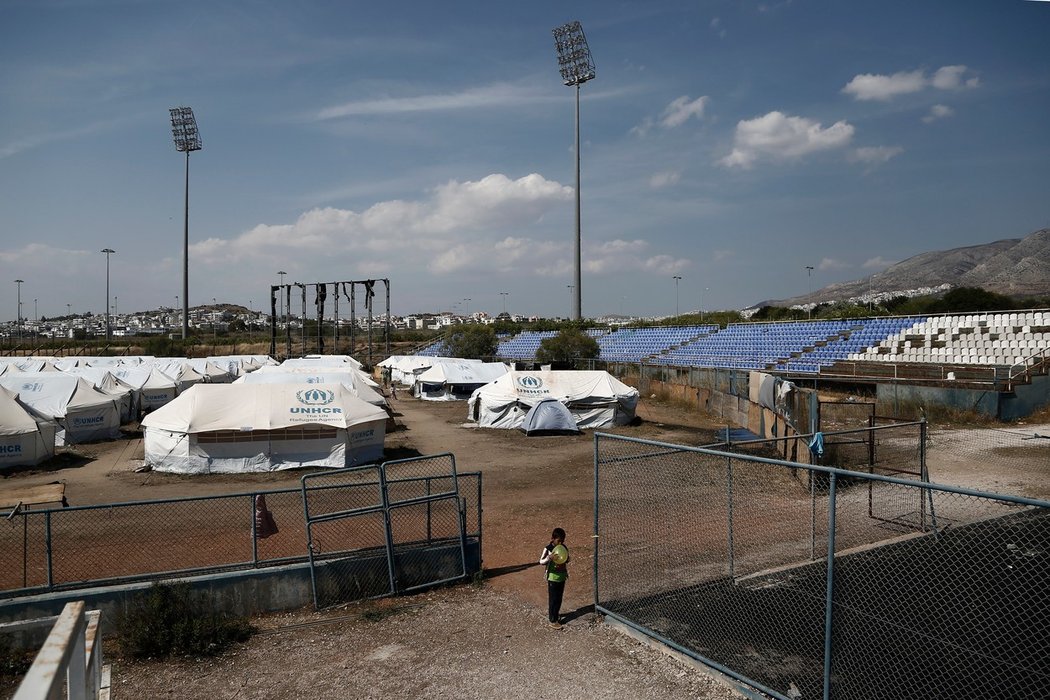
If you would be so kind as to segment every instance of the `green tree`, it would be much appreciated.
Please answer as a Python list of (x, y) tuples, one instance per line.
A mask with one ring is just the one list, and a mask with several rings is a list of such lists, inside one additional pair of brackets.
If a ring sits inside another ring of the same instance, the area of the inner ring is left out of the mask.
[(494, 329), (490, 326), (478, 324), (466, 324), (450, 327), (445, 333), (445, 351), (448, 356), (469, 359), (476, 359), (489, 358), (495, 355), (499, 343)]
[(564, 364), (577, 369), (581, 360), (597, 358), (600, 352), (599, 346), (596, 340), (578, 329), (571, 328), (563, 330), (556, 336), (544, 339), (537, 350), (536, 357), (537, 361), (543, 364), (551, 364), (555, 363)]

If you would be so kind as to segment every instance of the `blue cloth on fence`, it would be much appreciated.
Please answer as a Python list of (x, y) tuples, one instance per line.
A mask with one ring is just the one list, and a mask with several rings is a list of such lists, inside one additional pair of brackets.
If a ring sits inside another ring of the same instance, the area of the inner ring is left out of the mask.
[(809, 448), (812, 454), (818, 457), (822, 457), (824, 453), (824, 437), (821, 431), (814, 434), (812, 439), (809, 444)]

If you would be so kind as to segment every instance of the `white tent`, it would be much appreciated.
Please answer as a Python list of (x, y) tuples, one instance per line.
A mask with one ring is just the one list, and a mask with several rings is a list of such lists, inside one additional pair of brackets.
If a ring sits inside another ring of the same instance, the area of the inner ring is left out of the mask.
[(267, 368), (271, 371), (257, 371), (240, 378), (233, 383), (240, 384), (342, 384), (354, 395), (372, 405), (383, 407), (387, 406), (386, 398), (367, 382), (363, 373), (359, 371), (337, 371), (333, 368), (320, 368), (310, 373), (298, 371), (281, 371), (277, 368)]
[(497, 362), (491, 363), (464, 361), (445, 361), (444, 359), (417, 375), (412, 389), (413, 395), (425, 400), (438, 401), (467, 400), (475, 390), (507, 373), (510, 369), (506, 364)]
[(351, 356), (347, 355), (308, 355), (302, 358), (291, 358), (282, 362), (280, 366), (285, 367), (310, 367), (317, 368), (321, 366), (329, 367), (334, 366), (350, 365), (358, 369), (362, 368), (362, 363)]
[(98, 391), (85, 379), (60, 372), (39, 372), (0, 377), (0, 386), (17, 393), (21, 402), (31, 407), (35, 412), (55, 421), (60, 426), (54, 437), (58, 446), (120, 437), (120, 412), (117, 399)]
[(191, 366), (196, 372), (204, 377), (206, 382), (213, 383), (230, 383), (236, 378), (236, 374), (230, 372), (214, 363), (208, 358), (190, 358), (184, 361)]
[(360, 400), (340, 384), (199, 384), (143, 419), (145, 458), (156, 470), (183, 473), (234, 473), (286, 469), (308, 466), (340, 468), (382, 459), (385, 435), (386, 411)]
[(175, 381), (178, 392), (182, 392), (195, 385), (205, 381), (205, 377), (199, 373), (183, 359), (175, 358), (157, 358), (152, 365), (156, 367), (163, 373)]
[(605, 371), (549, 371), (512, 371), (475, 391), (468, 402), (468, 416), (482, 427), (505, 428), (520, 428), (529, 409), (541, 399), (556, 398), (568, 407), (579, 429), (592, 429), (626, 424), (634, 419), (638, 396), (638, 390), (624, 384)]
[(176, 382), (153, 365), (144, 364), (139, 366), (112, 368), (111, 373), (134, 390), (134, 411), (137, 416), (150, 412), (174, 400), (177, 394)]
[(17, 394), (0, 386), (0, 470), (6, 467), (25, 465), (35, 465), (53, 456), (55, 451), (55, 434), (58, 426), (53, 422), (37, 415), (17, 401)]
[(64, 370), (69, 374), (87, 379), (95, 389), (111, 396), (118, 400), (120, 409), (121, 423), (130, 422), (135, 405), (134, 398), (134, 389), (115, 376), (113, 372), (117, 370), (118, 366), (111, 367), (78, 367)]
[(447, 363), (464, 363), (481, 364), (481, 360), (471, 359), (428, 356), (404, 356), (394, 355), (380, 362), (377, 366), (383, 368), (389, 368), (391, 381), (410, 387), (414, 385), (418, 376), (428, 369), (438, 364)]
[(371, 377), (362, 370), (349, 365), (327, 366), (287, 366), (283, 364), (279, 365), (263, 366), (256, 370), (260, 373), (277, 373), (311, 375), (315, 375), (319, 373), (329, 374), (334, 373), (350, 373), (356, 376), (355, 381), (359, 381), (373, 388), (378, 388), (379, 384)]

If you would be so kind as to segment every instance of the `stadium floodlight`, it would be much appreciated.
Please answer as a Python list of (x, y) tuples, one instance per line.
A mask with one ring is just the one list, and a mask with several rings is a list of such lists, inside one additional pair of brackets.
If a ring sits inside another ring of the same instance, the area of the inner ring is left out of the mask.
[(108, 343), (111, 339), (111, 323), (109, 299), (110, 299), (110, 255), (115, 253), (114, 249), (106, 248), (99, 251), (106, 255), (106, 303), (105, 307), (106, 319), (106, 339)]
[(561, 76), (565, 86), (575, 86), (575, 215), (574, 268), (575, 295), (573, 299), (572, 320), (582, 320), (581, 250), (580, 139), (580, 85), (595, 77), (595, 68), (584, 32), (579, 21), (574, 21), (553, 29), (553, 33)]
[(178, 152), (186, 152), (185, 179), (184, 243), (183, 250), (183, 299), (182, 338), (186, 339), (188, 335), (189, 309), (188, 278), (188, 220), (189, 198), (189, 156), (191, 152), (202, 150), (202, 143), (192, 108), (186, 107), (178, 107), (169, 109), (174, 141)]

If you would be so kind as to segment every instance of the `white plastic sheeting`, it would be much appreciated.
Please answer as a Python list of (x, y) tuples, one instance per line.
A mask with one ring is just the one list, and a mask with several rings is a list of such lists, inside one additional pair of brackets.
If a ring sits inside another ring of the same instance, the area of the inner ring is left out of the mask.
[(118, 399), (98, 391), (85, 379), (60, 372), (39, 372), (0, 376), (0, 386), (18, 394), (19, 400), (39, 414), (58, 423), (59, 428), (55, 436), (56, 445), (60, 446), (120, 437), (120, 415)]
[(55, 434), (57, 430), (57, 423), (36, 415), (29, 409), (18, 402), (16, 394), (0, 386), (0, 470), (9, 467), (25, 465), (35, 465), (53, 456), (55, 451)]
[(340, 468), (382, 459), (387, 415), (385, 411), (358, 398), (341, 384), (199, 384), (142, 420), (146, 461), (156, 470), (183, 473), (233, 473), (276, 470), (310, 466)]

